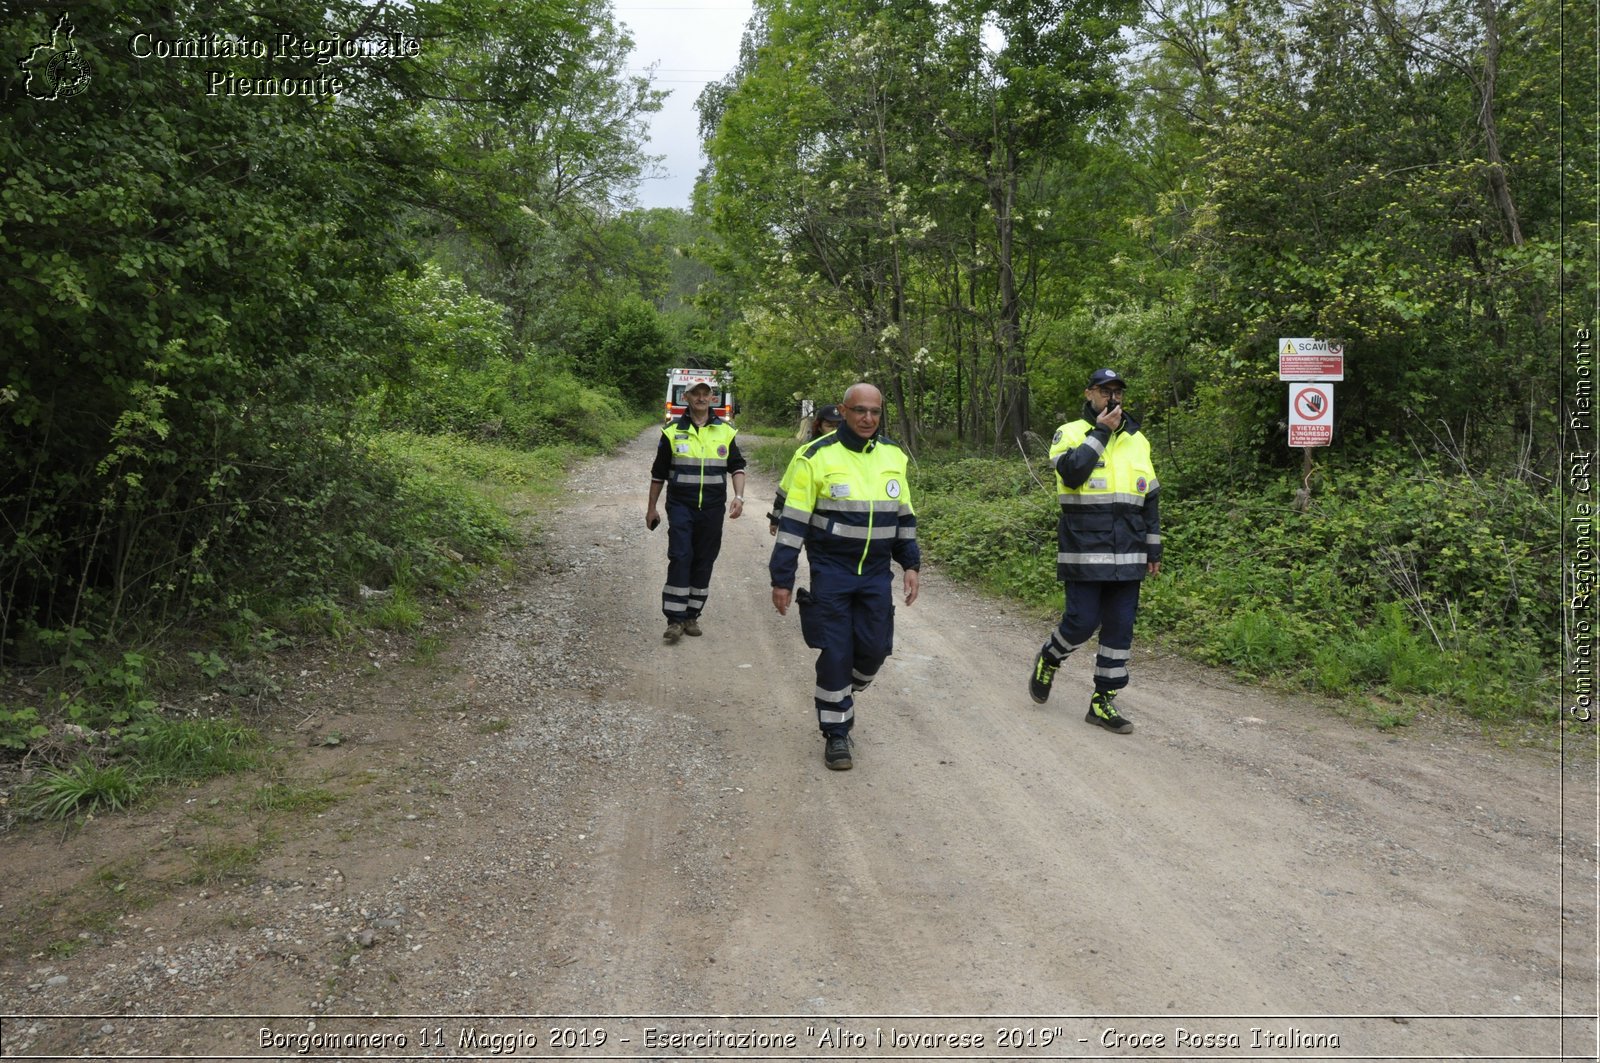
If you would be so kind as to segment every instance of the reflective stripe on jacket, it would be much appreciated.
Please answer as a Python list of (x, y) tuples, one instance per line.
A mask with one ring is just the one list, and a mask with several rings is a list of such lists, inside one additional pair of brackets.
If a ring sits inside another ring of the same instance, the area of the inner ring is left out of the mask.
[(772, 587), (793, 587), (801, 546), (806, 547), (813, 566), (821, 559), (846, 566), (859, 575), (887, 569), (891, 559), (907, 570), (921, 567), (905, 452), (895, 443), (880, 435), (864, 440), (842, 428), (811, 443), (797, 453), (785, 475), (786, 495), (769, 567)]
[(1141, 580), (1146, 575), (1148, 562), (1161, 560), (1159, 484), (1153, 468), (1148, 439), (1140, 432), (1138, 423), (1125, 416), (1122, 427), (1114, 434), (1094, 423), (1092, 408), (1086, 408), (1084, 417), (1060, 426), (1053, 437), (1049, 458), (1055, 470), (1059, 504), (1057, 578), (1065, 582)]

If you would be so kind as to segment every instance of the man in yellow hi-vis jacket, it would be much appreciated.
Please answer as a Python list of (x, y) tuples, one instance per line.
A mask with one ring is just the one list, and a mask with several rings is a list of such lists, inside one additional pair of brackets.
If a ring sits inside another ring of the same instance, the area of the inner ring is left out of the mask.
[(906, 606), (917, 598), (920, 558), (905, 451), (879, 432), (884, 409), (881, 392), (872, 384), (858, 383), (846, 392), (839, 429), (801, 448), (786, 474), (787, 493), (769, 566), (774, 606), (784, 616), (792, 600), (800, 550), (806, 548), (811, 578), (809, 592), (798, 596), (802, 633), (807, 645), (818, 650), (814, 703), (824, 741), (824, 763), (831, 770), (847, 770), (853, 766), (849, 735), (855, 721), (854, 696), (868, 687), (893, 648), (892, 560), (902, 566)]
[(1065, 609), (1059, 625), (1035, 658), (1028, 688), (1035, 703), (1045, 703), (1060, 663), (1099, 630), (1092, 699), (1085, 721), (1122, 735), (1133, 730), (1133, 724), (1113, 704), (1118, 691), (1128, 684), (1132, 637), (1142, 579), (1159, 573), (1162, 553), (1159, 511), (1159, 484), (1152, 465), (1149, 443), (1136, 422), (1121, 409), (1126, 382), (1116, 371), (1105, 367), (1090, 374), (1082, 416), (1057, 428), (1049, 454), (1056, 476), (1059, 503), (1057, 578), (1065, 584)]
[[(737, 519), (742, 513), (746, 461), (736, 443), (737, 430), (711, 412), (712, 387), (702, 380), (685, 391), (686, 414), (664, 425), (651, 473), (646, 522), (652, 530), (659, 522), (658, 501), (665, 487), (669, 545), (667, 576), (662, 594), (662, 611), (668, 623), (662, 638), (675, 644), (683, 634), (702, 635), (698, 621), (708, 597), (713, 566), (720, 552), (725, 504), (728, 519)], [(734, 496), (727, 500), (726, 483), (731, 476)]]

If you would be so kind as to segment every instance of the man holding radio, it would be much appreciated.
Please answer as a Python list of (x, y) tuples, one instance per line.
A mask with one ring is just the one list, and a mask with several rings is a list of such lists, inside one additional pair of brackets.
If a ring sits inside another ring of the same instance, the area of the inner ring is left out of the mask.
[(1133, 630), (1142, 579), (1159, 573), (1162, 552), (1159, 512), (1159, 485), (1153, 469), (1148, 440), (1121, 406), (1126, 384), (1115, 370), (1103, 367), (1090, 375), (1081, 416), (1056, 429), (1049, 456), (1055, 472), (1059, 500), (1057, 578), (1065, 584), (1065, 608), (1060, 624), (1036, 656), (1029, 682), (1030, 696), (1041, 705), (1048, 699), (1055, 673), (1065, 658), (1099, 632), (1092, 699), (1085, 721), (1121, 735), (1133, 731), (1133, 723), (1117, 711), (1113, 699), (1128, 683)]

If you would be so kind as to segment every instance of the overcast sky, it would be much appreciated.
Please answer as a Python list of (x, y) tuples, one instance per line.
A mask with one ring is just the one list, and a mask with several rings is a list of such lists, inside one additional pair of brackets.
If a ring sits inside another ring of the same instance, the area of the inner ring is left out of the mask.
[(636, 43), (629, 65), (630, 72), (643, 73), (645, 68), (655, 63), (654, 87), (672, 92), (652, 119), (648, 153), (665, 157), (662, 168), (668, 176), (641, 182), (637, 194), (641, 208), (670, 207), (688, 209), (695, 179), (704, 162), (699, 151), (698, 118), (694, 103), (706, 83), (721, 79), (737, 63), (740, 40), (751, 11), (749, 0), (617, 0), (613, 10), (618, 21), (627, 25)]

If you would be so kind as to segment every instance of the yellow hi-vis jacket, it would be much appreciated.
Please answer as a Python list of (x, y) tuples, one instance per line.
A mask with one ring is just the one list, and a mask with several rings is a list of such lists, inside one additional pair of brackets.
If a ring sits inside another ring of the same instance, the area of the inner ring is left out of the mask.
[(842, 426), (799, 450), (785, 475), (786, 496), (769, 565), (772, 587), (793, 588), (800, 549), (805, 546), (814, 574), (818, 566), (845, 570), (859, 576), (888, 572), (891, 559), (907, 570), (921, 567), (915, 517), (907, 474), (907, 454), (896, 444), (882, 435), (862, 440)]
[(697, 428), (686, 414), (667, 423), (663, 428), (651, 474), (653, 480), (667, 482), (667, 499), (690, 503), (699, 508), (724, 505), (727, 475), (745, 469), (746, 463), (735, 441), (737, 429), (713, 414), (705, 426)]
[(1059, 504), (1057, 578), (1063, 582), (1143, 580), (1149, 563), (1160, 560), (1162, 551), (1159, 510), (1159, 484), (1152, 465), (1149, 442), (1133, 419), (1126, 417), (1115, 434), (1094, 423), (1091, 406), (1083, 416), (1056, 429), (1049, 456), (1055, 470)]

